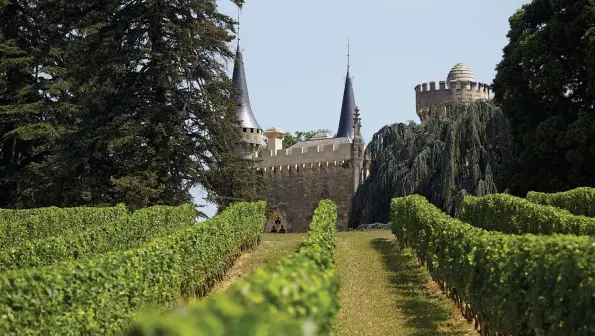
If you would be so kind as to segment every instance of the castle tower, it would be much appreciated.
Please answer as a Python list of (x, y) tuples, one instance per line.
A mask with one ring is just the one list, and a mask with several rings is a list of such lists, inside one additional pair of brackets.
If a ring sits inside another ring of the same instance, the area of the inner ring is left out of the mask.
[(241, 51), (239, 41), (238, 41), (232, 81), (241, 91), (235, 98), (239, 105), (236, 114), (241, 126), (239, 130), (241, 136), (239, 142), (236, 146), (236, 154), (242, 158), (252, 159), (257, 157), (258, 151), (262, 144), (262, 137), (263, 133), (261, 128), (255, 118), (251, 108), (247, 85), (246, 77), (243, 60), (243, 56)]
[[(430, 116), (428, 114), (431, 107), (435, 107), (447, 102), (454, 101), (465, 101), (490, 100), (489, 91), (489, 84), (478, 83), (469, 68), (462, 63), (457, 63), (450, 71), (447, 76), (446, 81), (440, 81), (437, 89), (436, 82), (432, 82), (420, 84), (415, 87), (416, 95), (416, 111), (422, 123), (426, 122)], [(438, 113), (438, 114), (446, 114), (446, 105)]]
[(349, 52), (349, 45), (348, 48), (348, 59), (347, 72), (345, 82), (341, 111), (338, 129), (336, 136), (338, 138), (346, 138), (353, 139), (354, 135), (354, 118), (355, 102), (353, 89), (352, 82), (352, 78), (350, 77)]

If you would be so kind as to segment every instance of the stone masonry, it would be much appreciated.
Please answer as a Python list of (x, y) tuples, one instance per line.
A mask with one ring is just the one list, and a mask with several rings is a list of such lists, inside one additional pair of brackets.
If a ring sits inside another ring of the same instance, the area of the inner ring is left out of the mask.
[(338, 230), (346, 230), (347, 226), (352, 194), (355, 193), (353, 167), (361, 167), (361, 159), (351, 160), (352, 143), (339, 141), (340, 138), (326, 138), (331, 143), (326, 145), (315, 145), (324, 141), (320, 138), (304, 143), (298, 148), (280, 149), (275, 152), (271, 151), (263, 151), (256, 164), (258, 170), (262, 172), (269, 183), (269, 188), (266, 192), (267, 204), (277, 212), (287, 223), (288, 232), (307, 232), (315, 209), (319, 201), (323, 199), (330, 199), (336, 203), (338, 213), (337, 226)]
[[(416, 98), (416, 111), (422, 123), (426, 122), (429, 117), (428, 112), (430, 107), (439, 105), (449, 101), (467, 101), (486, 100), (490, 99), (489, 94), (489, 85), (476, 82), (473, 74), (463, 63), (457, 63), (451, 70), (448, 75), (446, 81), (440, 81), (437, 89), (436, 82), (425, 83), (415, 86)], [(445, 110), (437, 113), (446, 113)]]

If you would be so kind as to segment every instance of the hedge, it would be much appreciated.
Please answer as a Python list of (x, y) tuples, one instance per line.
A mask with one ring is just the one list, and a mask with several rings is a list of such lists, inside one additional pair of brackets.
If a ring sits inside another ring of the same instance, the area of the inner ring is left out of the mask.
[(171, 307), (181, 298), (205, 295), (242, 250), (254, 244), (262, 231), (265, 221), (264, 213), (265, 202), (241, 203), (233, 205), (220, 214), (207, 221), (194, 225), (169, 236), (156, 239), (137, 249), (111, 253), (79, 261), (60, 262), (51, 266), (0, 273), (0, 334), (25, 334), (29, 333), (58, 334), (113, 334), (120, 332), (129, 325), (131, 318), (137, 309), (146, 305), (156, 305), (163, 308)]
[(504, 335), (571, 335), (575, 336), (595, 334), (595, 239), (589, 236), (559, 235), (545, 236), (527, 235), (514, 235), (486, 231), (449, 217), (418, 194), (392, 200), (391, 215), (394, 233), (402, 244), (416, 249), (419, 260), (427, 266), (432, 276), (449, 294), (459, 306), (468, 320), (475, 320), (482, 330), (482, 336), (498, 332)]
[(110, 222), (104, 222), (78, 232), (73, 228), (74, 233), (63, 236), (59, 236), (25, 242), (21, 244), (0, 250), (0, 272), (12, 269), (37, 267), (50, 265), (59, 261), (80, 259), (112, 251), (126, 250), (137, 247), (153, 238), (171, 234), (183, 228), (194, 224), (197, 213), (195, 206), (191, 204), (180, 206), (155, 206), (139, 210), (132, 214)]
[(85, 207), (63, 208), (52, 207), (20, 210), (1, 209), (0, 214), (0, 249), (21, 244), (27, 241), (36, 240), (55, 236), (66, 235), (84, 230), (88, 228), (124, 220), (129, 214), (127, 209), (122, 203), (114, 207)]
[(277, 263), (261, 269), (232, 285), (225, 293), (211, 297), (188, 308), (158, 316), (153, 313), (141, 315), (128, 334), (137, 336), (194, 335), (214, 336), (233, 335), (327, 335), (333, 331), (338, 309), (338, 297), (339, 281), (334, 268), (335, 227), (337, 213), (335, 203), (323, 199), (315, 210), (308, 237), (298, 252), (294, 253)]
[(505, 194), (492, 194), (479, 197), (475, 196), (466, 196), (463, 202), (460, 219), (479, 228), (513, 234), (550, 234), (554, 233), (584, 235), (595, 235), (595, 218), (573, 215), (567, 211), (550, 206), (533, 203), (528, 200)]
[(582, 215), (590, 217), (595, 217), (595, 188), (585, 187), (581, 187), (567, 191), (550, 194), (538, 192), (529, 192), (527, 195), (527, 200), (540, 204), (553, 206), (567, 210), (573, 214), (578, 215)]

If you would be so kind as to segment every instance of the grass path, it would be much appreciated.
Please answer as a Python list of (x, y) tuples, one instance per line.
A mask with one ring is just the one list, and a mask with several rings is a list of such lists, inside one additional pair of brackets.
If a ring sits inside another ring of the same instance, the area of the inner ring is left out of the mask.
[(338, 317), (337, 335), (413, 335), (418, 336), (477, 335), (470, 324), (466, 323), (450, 300), (444, 296), (425, 270), (417, 266), (410, 250), (397, 248), (390, 231), (368, 231), (366, 232), (343, 232), (338, 234), (336, 260), (336, 266), (341, 282), (339, 296), (341, 307)]
[(306, 234), (276, 234), (264, 233), (261, 237), (261, 243), (255, 249), (240, 256), (235, 262), (231, 269), (226, 273), (225, 278), (214, 287), (212, 293), (218, 293), (224, 291), (236, 281), (248, 275), (252, 272), (264, 266), (278, 261), (287, 255), (297, 250), (306, 237)]

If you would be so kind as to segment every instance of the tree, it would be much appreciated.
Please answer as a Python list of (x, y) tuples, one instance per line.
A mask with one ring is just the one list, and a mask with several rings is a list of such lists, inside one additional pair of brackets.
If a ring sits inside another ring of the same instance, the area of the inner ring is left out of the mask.
[(66, 78), (66, 66), (64, 51), (72, 19), (68, 14), (71, 8), (51, 0), (41, 1), (31, 1), (5, 0), (0, 3), (0, 207), (13, 207), (26, 203), (29, 196), (28, 187), (31, 183), (30, 169), (43, 161), (52, 152), (55, 142), (67, 128), (73, 110), (69, 92), (70, 84)]
[(331, 132), (327, 129), (320, 129), (317, 131), (308, 131), (304, 132), (300, 131), (296, 131), (294, 134), (288, 133), (284, 136), (283, 141), (283, 146), (284, 148), (288, 148), (299, 142), (305, 141), (309, 141), (315, 135), (319, 133), (327, 133)]
[(123, 202), (134, 208), (158, 204), (176, 205), (190, 200), (189, 188), (200, 183), (210, 193), (222, 196), (231, 192), (211, 177), (211, 171), (238, 169), (218, 178), (239, 179), (233, 186), (241, 187), (245, 174), (252, 174), (248, 162), (232, 161), (230, 154), (238, 137), (239, 122), (235, 116), (236, 103), (233, 98), (235, 88), (227, 75), (224, 60), (234, 56), (226, 44), (233, 39), (233, 19), (218, 12), (216, 2), (208, 0), (189, 0), (173, 2), (162, 0), (135, 2), (108, 0), (100, 2), (80, 2), (80, 20), (74, 28), (68, 51), (72, 63), (70, 77), (77, 106), (78, 117), (68, 136), (62, 137), (58, 150), (38, 169), (40, 186), (30, 192), (53, 198), (50, 204), (64, 206), (89, 205), (105, 205)]
[(431, 202), (453, 216), (457, 216), (462, 199), (467, 194), (481, 195), (495, 193), (497, 189), (494, 180), (502, 163), (510, 154), (511, 142), (509, 124), (500, 109), (486, 102), (452, 102), (445, 104), (448, 118), (432, 118), (423, 124), (395, 124), (384, 127), (375, 134), (366, 149), (365, 156), (371, 159), (370, 175), (359, 187), (352, 200), (350, 220), (350, 227), (377, 222), (387, 223), (389, 219), (390, 202), (392, 198), (415, 194), (423, 195)]
[(262, 199), (267, 183), (262, 174), (263, 173), (255, 172), (255, 165), (256, 161), (239, 157), (232, 152), (224, 154), (211, 169), (205, 172), (205, 179), (210, 190), (207, 200), (218, 205), (218, 212), (223, 210), (231, 204), (240, 201), (248, 201), (250, 202)]
[(514, 141), (515, 159), (509, 162), (499, 184), (510, 188), (511, 193), (524, 197), (529, 190), (552, 192), (583, 186), (595, 186), (595, 88), (595, 2), (586, 0), (535, 0), (525, 5), (510, 18), (509, 43), (504, 49), (503, 58), (497, 67), (497, 74), (493, 82), (494, 100), (501, 108), (510, 121)]

